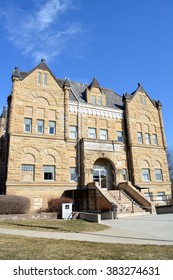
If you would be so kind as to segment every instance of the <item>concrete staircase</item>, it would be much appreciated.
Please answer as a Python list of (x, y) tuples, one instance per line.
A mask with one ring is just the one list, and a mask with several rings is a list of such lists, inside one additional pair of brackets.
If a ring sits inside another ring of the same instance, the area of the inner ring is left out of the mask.
[(147, 210), (149, 209), (143, 209), (141, 205), (138, 203), (124, 191), (114, 190), (101, 189), (102, 194), (107, 198), (107, 200), (111, 202), (112, 204), (117, 206), (117, 216), (121, 216), (140, 215), (146, 215), (151, 213)]

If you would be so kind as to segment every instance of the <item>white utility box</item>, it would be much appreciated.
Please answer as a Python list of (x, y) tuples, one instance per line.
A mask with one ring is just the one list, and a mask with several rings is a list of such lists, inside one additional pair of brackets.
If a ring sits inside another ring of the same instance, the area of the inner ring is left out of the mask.
[(63, 203), (62, 206), (62, 219), (72, 219), (72, 203)]

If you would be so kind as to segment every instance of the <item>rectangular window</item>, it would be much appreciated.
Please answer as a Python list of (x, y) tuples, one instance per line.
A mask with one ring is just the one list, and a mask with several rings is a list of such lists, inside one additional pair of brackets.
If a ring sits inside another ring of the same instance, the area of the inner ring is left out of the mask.
[(158, 181), (163, 181), (162, 170), (160, 169), (155, 169), (154, 173), (155, 171), (155, 180)]
[(43, 175), (44, 181), (54, 181), (55, 179), (55, 166), (44, 165), (43, 168)]
[(137, 133), (138, 139), (138, 144), (142, 144), (143, 143), (142, 134), (143, 133), (139, 132)]
[(47, 75), (48, 74), (44, 73), (43, 78), (43, 85), (46, 86), (47, 86)]
[(38, 72), (37, 77), (37, 84), (40, 85), (41, 83), (41, 74), (42, 73)]
[(127, 170), (128, 169), (124, 168), (122, 170), (122, 179), (123, 181), (127, 181)]
[(147, 145), (151, 143), (150, 140), (150, 134), (149, 133), (145, 133), (145, 140)]
[(37, 133), (39, 134), (43, 134), (44, 132), (44, 121), (42, 120), (37, 120)]
[(150, 170), (148, 169), (142, 169), (142, 177), (143, 181), (150, 181)]
[(31, 133), (32, 129), (32, 119), (30, 118), (24, 118), (24, 132), (26, 132)]
[(94, 139), (96, 139), (96, 129), (94, 128), (88, 128), (88, 137)]
[(74, 167), (70, 167), (70, 180), (73, 181), (77, 182), (77, 175), (76, 168)]
[(153, 199), (153, 193), (151, 192), (145, 192), (144, 195), (146, 198), (152, 201)]
[(22, 164), (21, 169), (22, 172), (21, 177), (22, 175), (21, 180), (27, 182), (34, 181), (35, 167), (34, 165), (30, 164)]
[(98, 97), (98, 105), (100, 105), (101, 107), (102, 103), (102, 98), (100, 97)]
[(49, 134), (54, 135), (55, 135), (56, 129), (56, 122), (54, 121), (49, 121)]
[(117, 131), (117, 138), (118, 142), (123, 142), (123, 132), (121, 131)]
[(163, 192), (157, 192), (157, 200), (162, 201), (163, 201), (167, 198), (166, 197), (164, 190)]
[(143, 105), (146, 105), (146, 96), (143, 96)]
[(77, 139), (77, 127), (75, 126), (70, 126), (70, 138), (73, 139)]
[(96, 97), (92, 95), (91, 98), (91, 102), (92, 104), (96, 104)]
[(100, 129), (100, 139), (105, 140), (109, 139), (108, 138), (108, 131), (105, 129)]
[(153, 144), (154, 145), (158, 145), (157, 135), (156, 134), (152, 134)]

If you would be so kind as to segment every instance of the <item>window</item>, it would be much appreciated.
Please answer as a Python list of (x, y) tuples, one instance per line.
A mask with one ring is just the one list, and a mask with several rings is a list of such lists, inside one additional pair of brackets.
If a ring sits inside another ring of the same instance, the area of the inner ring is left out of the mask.
[(158, 181), (163, 181), (162, 170), (160, 169), (155, 169), (154, 173), (155, 171), (155, 180)]
[(47, 86), (47, 74), (45, 73), (44, 72), (43, 81), (44, 86)]
[(143, 105), (146, 105), (146, 96), (143, 96)]
[(108, 131), (105, 129), (100, 129), (100, 139), (107, 140), (108, 138)]
[(24, 131), (30, 133), (32, 130), (32, 119), (30, 118), (25, 118), (24, 121)]
[(30, 181), (34, 181), (35, 166), (31, 164), (22, 164), (21, 168), (22, 174), (22, 181), (28, 182)]
[(152, 134), (153, 144), (154, 145), (158, 145), (157, 135), (156, 134)]
[(137, 134), (138, 140), (138, 144), (142, 144), (143, 143), (142, 134), (143, 133), (139, 132)]
[(96, 104), (96, 97), (95, 96), (91, 96), (91, 102), (92, 104)]
[(122, 170), (122, 179), (123, 181), (127, 181), (127, 170), (128, 169), (124, 168)]
[(70, 167), (70, 180), (73, 181), (77, 182), (77, 175), (76, 168), (74, 167)]
[(117, 138), (118, 142), (123, 142), (123, 132), (121, 131), (117, 131)]
[(146, 96), (142, 95), (140, 95), (140, 104), (142, 105), (146, 105)]
[(56, 127), (56, 122), (54, 121), (49, 121), (49, 134), (54, 135), (55, 135)]
[(88, 137), (94, 139), (96, 139), (96, 129), (94, 128), (88, 128)]
[(165, 192), (164, 191), (162, 192), (157, 192), (157, 200), (162, 201), (166, 199)]
[(143, 181), (150, 181), (150, 170), (146, 168), (147, 169), (142, 169), (142, 177)]
[(44, 133), (44, 121), (42, 120), (37, 120), (37, 133), (42, 134)]
[(144, 195), (146, 198), (152, 201), (153, 199), (153, 193), (151, 192), (145, 192)]
[(38, 72), (37, 77), (37, 84), (40, 85), (41, 83), (41, 74), (42, 73)]
[(43, 168), (44, 181), (54, 181), (55, 179), (55, 166), (44, 165)]
[(149, 133), (145, 133), (145, 136), (146, 144), (150, 144), (150, 134)]
[(77, 127), (75, 126), (70, 126), (70, 138), (73, 139), (77, 139)]
[(100, 105), (101, 107), (102, 103), (102, 98), (100, 97), (98, 97), (98, 105)]

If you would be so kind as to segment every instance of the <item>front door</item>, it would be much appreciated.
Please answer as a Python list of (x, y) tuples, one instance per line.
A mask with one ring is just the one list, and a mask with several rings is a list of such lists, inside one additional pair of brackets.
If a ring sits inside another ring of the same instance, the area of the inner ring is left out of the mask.
[(98, 183), (98, 185), (102, 188), (107, 188), (108, 178), (107, 174), (107, 170), (106, 167), (100, 166), (96, 167), (94, 167), (93, 172), (93, 181)]

